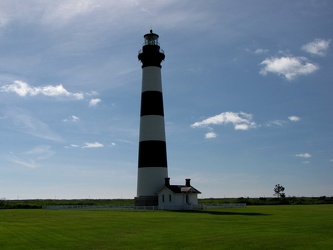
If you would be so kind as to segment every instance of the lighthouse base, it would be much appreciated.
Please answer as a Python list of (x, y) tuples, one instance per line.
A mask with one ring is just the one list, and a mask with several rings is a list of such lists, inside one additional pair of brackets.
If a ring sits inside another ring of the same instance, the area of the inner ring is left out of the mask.
[(158, 196), (141, 196), (139, 197), (135, 197), (135, 206), (158, 206)]

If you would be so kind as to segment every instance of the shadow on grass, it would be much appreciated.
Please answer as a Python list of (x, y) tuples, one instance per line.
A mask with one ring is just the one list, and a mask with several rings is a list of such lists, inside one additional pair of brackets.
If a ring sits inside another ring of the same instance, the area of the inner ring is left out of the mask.
[(229, 216), (234, 215), (251, 216), (266, 216), (270, 214), (257, 213), (251, 212), (228, 212), (218, 211), (200, 210), (185, 210), (183, 211), (173, 211), (176, 212), (195, 213), (202, 214), (222, 215)]

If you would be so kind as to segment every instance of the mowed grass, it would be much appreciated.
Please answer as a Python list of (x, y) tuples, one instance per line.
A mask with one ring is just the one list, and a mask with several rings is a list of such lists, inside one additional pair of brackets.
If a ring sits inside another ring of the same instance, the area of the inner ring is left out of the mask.
[(0, 210), (0, 249), (263, 249), (333, 249), (333, 205), (319, 205), (291, 206), (250, 206), (246, 208), (205, 210), (197, 212), (182, 212), (160, 211), (143, 212), (113, 211), (60, 210), (59, 211), (34, 209), (28, 210)]

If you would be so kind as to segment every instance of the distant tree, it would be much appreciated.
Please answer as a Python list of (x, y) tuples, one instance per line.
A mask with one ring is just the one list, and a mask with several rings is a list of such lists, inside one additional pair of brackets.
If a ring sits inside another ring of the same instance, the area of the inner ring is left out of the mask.
[(1, 198), (0, 201), (0, 208), (5, 207), (6, 199), (5, 198)]
[(273, 195), (278, 197), (279, 198), (284, 198), (285, 196), (285, 192), (284, 194), (285, 187), (281, 186), (283, 185), (277, 184), (276, 184), (274, 189), (274, 193)]

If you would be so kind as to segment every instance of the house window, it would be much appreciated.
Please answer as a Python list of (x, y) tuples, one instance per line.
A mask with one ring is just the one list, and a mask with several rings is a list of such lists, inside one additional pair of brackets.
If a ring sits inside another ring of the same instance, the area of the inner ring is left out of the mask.
[(172, 200), (172, 197), (170, 193), (169, 195), (169, 202), (173, 201)]
[(162, 195), (162, 202), (166, 201), (165, 200), (164, 195)]
[(186, 202), (188, 205), (189, 201), (189, 195), (186, 195)]

